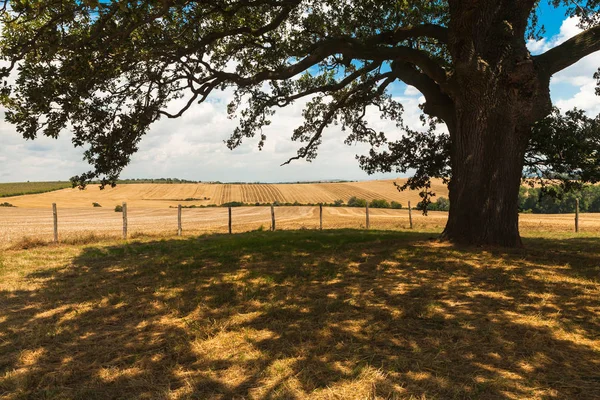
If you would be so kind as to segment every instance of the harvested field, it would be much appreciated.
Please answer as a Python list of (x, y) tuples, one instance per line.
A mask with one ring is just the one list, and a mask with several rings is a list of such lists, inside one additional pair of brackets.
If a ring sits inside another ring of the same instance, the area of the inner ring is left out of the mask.
[[(282, 203), (293, 203), (297, 201), (302, 204), (333, 203), (336, 199), (346, 202), (353, 196), (370, 200), (381, 199), (400, 202), (406, 207), (409, 200), (415, 205), (420, 201), (419, 193), (415, 191), (398, 192), (392, 180), (376, 181), (341, 183), (275, 184), (146, 184), (121, 184), (114, 188), (106, 188), (102, 190), (92, 184), (82, 191), (78, 189), (65, 189), (53, 192), (26, 196), (8, 197), (4, 200), (18, 207), (27, 208), (46, 208), (52, 203), (57, 203), (60, 207), (71, 208), (83, 208), (92, 207), (92, 203), (96, 202), (107, 208), (113, 208), (124, 201), (137, 208), (167, 208), (178, 204), (191, 205), (205, 205), (214, 204), (219, 205), (230, 202), (261, 203), (271, 203), (276, 201)], [(447, 189), (437, 180), (434, 184), (434, 191), (440, 196), (447, 196)], [(399, 179), (395, 182), (403, 183), (405, 179)]]
[[(59, 208), (58, 213), (60, 239), (64, 241), (75, 241), (79, 238), (93, 235), (117, 237), (122, 233), (122, 214), (107, 208)], [(0, 247), (10, 246), (25, 239), (49, 241), (53, 238), (52, 212), (50, 207), (44, 209), (0, 208)], [(177, 232), (177, 210), (173, 208), (160, 209), (152, 208), (139, 208), (130, 205), (128, 211), (128, 228), (131, 235), (171, 235)], [(228, 212), (226, 208), (196, 208), (182, 210), (183, 232), (184, 236), (208, 233), (227, 233)], [(568, 233), (574, 230), (574, 214), (553, 215), (523, 214), (519, 217), (521, 233), (525, 235), (541, 232)], [(319, 214), (318, 207), (308, 206), (275, 207), (277, 229), (319, 229)], [(269, 207), (236, 207), (232, 209), (233, 232), (242, 232), (260, 229), (270, 230), (271, 219)], [(365, 210), (361, 208), (333, 207), (324, 207), (323, 229), (362, 228), (366, 226)], [(389, 230), (401, 230), (409, 228), (408, 210), (378, 209), (370, 209), (370, 229)], [(447, 212), (429, 212), (428, 216), (423, 216), (420, 212), (413, 210), (413, 221), (414, 229), (434, 232), (441, 232), (446, 223)], [(580, 214), (580, 229), (582, 233), (600, 235), (600, 214)]]
[(600, 284), (598, 273), (600, 239), (570, 236), (525, 238), (525, 250), (462, 248), (429, 241), (430, 233), (339, 230), (322, 232), (306, 231), (261, 232), (180, 239), (117, 241), (78, 245), (67, 245), (0, 252), (0, 397), (7, 400), (28, 399), (310, 399), (390, 399), (593, 400), (600, 394)]
[[(124, 201), (128, 203), (129, 215), (129, 234), (134, 235), (171, 235), (177, 231), (177, 203), (186, 206), (195, 205), (220, 204), (235, 201), (250, 203), (267, 203), (277, 201), (281, 203), (331, 203), (338, 199), (346, 201), (353, 195), (361, 198), (394, 200), (406, 205), (410, 199), (415, 205), (419, 200), (418, 192), (398, 192), (391, 180), (348, 183), (264, 184), (125, 184), (100, 190), (94, 185), (83, 191), (76, 189), (64, 189), (55, 192), (5, 198), (17, 208), (0, 208), (0, 247), (10, 246), (24, 240), (52, 240), (52, 222), (51, 203), (58, 203), (59, 235), (62, 241), (75, 241), (79, 238), (103, 236), (119, 237), (122, 230), (122, 214), (114, 212), (114, 207)], [(190, 235), (227, 231), (227, 210), (223, 208), (185, 208), (183, 212), (183, 234)], [(520, 224), (522, 233), (549, 232), (564, 233), (573, 232), (575, 215), (550, 215), (522, 214)], [(276, 207), (277, 229), (316, 229), (319, 225), (317, 207), (294, 207)], [(270, 210), (264, 207), (242, 207), (233, 209), (233, 232), (240, 232), (270, 228)], [(365, 228), (364, 209), (324, 207), (324, 229)], [(409, 228), (408, 210), (370, 209), (370, 225), (372, 229), (393, 230)], [(442, 212), (431, 212), (426, 217), (413, 210), (414, 229), (440, 232), (445, 225), (447, 214)], [(600, 234), (600, 214), (582, 214), (580, 224), (581, 233)], [(432, 188), (440, 197), (448, 194), (441, 181), (435, 181)], [(92, 207), (93, 202), (101, 203), (102, 207)]]

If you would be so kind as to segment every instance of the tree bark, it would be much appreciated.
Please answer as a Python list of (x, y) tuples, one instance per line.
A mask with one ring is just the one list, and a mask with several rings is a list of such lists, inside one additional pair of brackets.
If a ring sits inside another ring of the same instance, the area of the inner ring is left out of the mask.
[(451, 158), (452, 176), (449, 187), (450, 209), (447, 225), (442, 236), (451, 241), (464, 244), (518, 247), (522, 245), (518, 227), (518, 196), (525, 156), (533, 124), (551, 110), (549, 81), (539, 75), (532, 62), (516, 60), (512, 68), (496, 69), (485, 68), (478, 71), (470, 71), (466, 68), (462, 78), (460, 72), (455, 76), (456, 82), (462, 89), (454, 94), (455, 124), (449, 127), (451, 139)]
[(492, 0), (481, 2), (478, 8), (464, 2), (449, 2), (453, 18), (450, 23), (448, 48), (452, 56), (454, 68), (444, 88), (452, 102), (454, 118), (448, 124), (451, 141), (450, 153), (452, 174), (449, 187), (450, 208), (448, 221), (442, 236), (450, 241), (463, 244), (517, 247), (522, 245), (518, 225), (518, 195), (521, 182), (525, 154), (533, 124), (551, 111), (549, 78), (536, 63), (528, 51), (524, 38), (528, 15), (535, 2), (531, 1), (505, 3), (502, 7)]
[(518, 195), (528, 135), (528, 127), (516, 127), (508, 121), (481, 121), (476, 114), (469, 118), (461, 117), (453, 139), (453, 173), (449, 188), (450, 208), (449, 216), (443, 237), (453, 242), (474, 245), (493, 245), (509, 247), (517, 247), (521, 246), (518, 224)]

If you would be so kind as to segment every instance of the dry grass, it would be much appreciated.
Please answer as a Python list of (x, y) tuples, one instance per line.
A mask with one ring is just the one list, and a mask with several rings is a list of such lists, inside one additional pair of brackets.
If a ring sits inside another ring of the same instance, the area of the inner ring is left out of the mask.
[[(96, 236), (100, 238), (111, 237), (116, 238), (122, 235), (122, 214), (107, 208), (67, 209), (58, 207), (59, 237), (62, 242), (70, 243)], [(23, 247), (18, 243), (30, 241), (51, 242), (53, 237), (52, 209), (0, 208), (0, 248), (11, 246)], [(130, 234), (156, 236), (174, 235), (177, 231), (177, 209), (138, 208), (130, 205), (128, 225)], [(208, 233), (227, 233), (228, 216), (226, 208), (183, 209), (183, 233), (187, 236)], [(574, 226), (574, 214), (554, 215), (523, 214), (520, 218), (520, 229), (525, 236), (551, 232), (562, 234), (573, 232)], [(318, 207), (276, 207), (277, 229), (317, 229), (319, 225)], [(241, 207), (233, 209), (233, 231), (238, 233), (260, 229), (269, 230), (271, 222), (269, 207)], [(325, 207), (324, 212), (324, 229), (357, 228), (364, 228), (366, 224), (364, 209), (342, 207), (338, 208)], [(408, 210), (370, 209), (370, 225), (372, 229), (387, 230), (401, 230), (409, 228)], [(423, 216), (419, 211), (413, 211), (414, 229), (440, 232), (446, 224), (447, 212), (430, 212), (428, 216)], [(600, 214), (581, 214), (580, 231), (589, 235), (600, 235)]]
[(429, 233), (344, 231), (287, 231), (165, 240), (139, 239), (128, 243), (110, 242), (94, 245), (64, 245), (0, 253), (0, 397), (8, 399), (77, 398), (222, 399), (596, 399), (600, 390), (600, 238), (527, 238), (526, 249), (510, 251), (458, 248), (427, 240)]

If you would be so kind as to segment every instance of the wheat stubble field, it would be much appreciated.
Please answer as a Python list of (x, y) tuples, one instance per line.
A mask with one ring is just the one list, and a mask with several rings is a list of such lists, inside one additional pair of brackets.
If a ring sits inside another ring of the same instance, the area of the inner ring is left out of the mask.
[[(60, 241), (71, 241), (93, 237), (118, 237), (122, 229), (122, 214), (114, 212), (115, 205), (128, 202), (128, 226), (130, 235), (170, 236), (177, 232), (177, 205), (192, 206), (227, 203), (233, 201), (248, 203), (331, 203), (338, 199), (346, 202), (353, 196), (369, 200), (380, 199), (400, 202), (405, 208), (410, 200), (414, 206), (420, 199), (418, 192), (412, 191), (398, 192), (392, 180), (342, 183), (274, 184), (125, 184), (102, 190), (93, 185), (82, 191), (78, 189), (64, 189), (46, 193), (3, 198), (16, 207), (0, 207), (0, 246), (7, 247), (24, 240), (47, 242), (53, 238), (52, 203), (57, 203)], [(228, 216), (226, 208), (185, 208), (182, 212), (183, 235), (194, 235), (206, 233), (222, 233), (227, 231)], [(521, 230), (525, 235), (540, 232), (568, 233), (573, 231), (574, 214), (555, 215), (523, 214), (520, 219)], [(315, 206), (287, 206), (276, 208), (277, 229), (315, 229), (319, 227), (319, 209)], [(364, 228), (366, 224), (364, 208), (325, 207), (323, 215), (324, 229)], [(233, 208), (233, 232), (241, 232), (270, 228), (270, 211), (268, 207), (252, 207)], [(409, 225), (408, 210), (370, 209), (370, 228), (384, 230), (407, 229)], [(414, 229), (439, 233), (445, 224), (447, 214), (443, 212), (431, 212), (425, 217), (418, 211), (412, 211)], [(600, 214), (581, 214), (580, 231), (590, 234), (600, 234)], [(438, 196), (447, 196), (447, 188), (440, 182), (435, 182), (433, 188)], [(92, 207), (93, 202), (99, 203), (102, 207)]]
[[(65, 208), (90, 208), (93, 202), (98, 202), (104, 207), (112, 207), (125, 201), (131, 206), (137, 208), (166, 208), (180, 204), (187, 205), (218, 205), (234, 201), (249, 203), (292, 203), (297, 202), (303, 204), (333, 203), (336, 199), (346, 202), (353, 196), (367, 200), (380, 199), (399, 202), (406, 206), (410, 200), (414, 206), (420, 200), (419, 193), (415, 191), (398, 192), (392, 180), (377, 181), (328, 183), (268, 184), (212, 184), (208, 183), (186, 184), (123, 184), (101, 190), (97, 185), (90, 185), (85, 190), (73, 189), (66, 189), (50, 192), (25, 196), (9, 197), (2, 199), (20, 208), (47, 208), (53, 201)], [(447, 189), (441, 181), (435, 181), (431, 188), (437, 195), (447, 197)], [(404, 179), (397, 179), (396, 183), (404, 183)]]

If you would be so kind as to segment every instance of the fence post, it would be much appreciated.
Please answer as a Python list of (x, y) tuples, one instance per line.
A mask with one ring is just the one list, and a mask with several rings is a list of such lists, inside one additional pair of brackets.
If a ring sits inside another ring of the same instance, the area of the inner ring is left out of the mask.
[(321, 204), (319, 205), (320, 215), (320, 230), (323, 230), (323, 205)]
[(275, 206), (271, 205), (271, 231), (275, 231), (276, 227), (275, 214), (274, 207)]
[(412, 212), (411, 207), (411, 203), (412, 202), (408, 201), (408, 207), (409, 217), (409, 221), (410, 229), (413, 229)]
[(54, 243), (58, 243), (58, 225), (57, 212), (57, 208), (56, 203), (54, 203), (52, 204), (53, 214), (53, 225), (54, 239)]
[(177, 235), (180, 236), (182, 235), (182, 207), (180, 203), (178, 206), (178, 231)]
[(370, 229), (369, 212), (369, 206), (367, 201), (366, 208), (366, 228), (367, 230)]
[(123, 239), (126, 240), (127, 238), (128, 225), (127, 214), (127, 203), (125, 202), (124, 201), (122, 205), (123, 223)]
[(579, 233), (579, 205), (580, 201), (578, 197), (576, 200), (576, 206), (575, 225), (575, 232)]
[(232, 209), (230, 205), (228, 208), (228, 231), (230, 235), (232, 232)]

